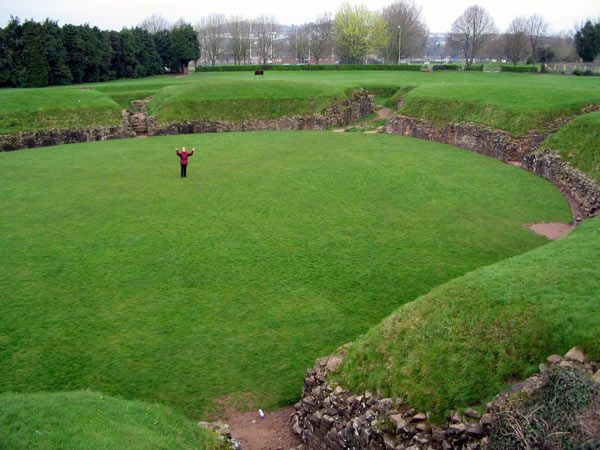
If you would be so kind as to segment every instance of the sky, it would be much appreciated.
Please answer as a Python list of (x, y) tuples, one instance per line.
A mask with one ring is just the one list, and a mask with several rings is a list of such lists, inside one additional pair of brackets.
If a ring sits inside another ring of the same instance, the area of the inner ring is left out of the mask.
[[(99, 28), (119, 30), (124, 27), (133, 27), (152, 14), (159, 14), (172, 22), (182, 17), (193, 25), (202, 17), (214, 12), (228, 15), (239, 15), (249, 18), (265, 14), (275, 16), (282, 25), (300, 24), (312, 21), (322, 12), (336, 13), (344, 0), (305, 0), (292, 2), (269, 0), (242, 1), (236, 0), (202, 1), (166, 0), (12, 0), (1, 0), (0, 5), (0, 26), (4, 28), (11, 16), (39, 21), (49, 18), (58, 21), (59, 25), (88, 23)], [(422, 17), (431, 32), (449, 32), (452, 22), (468, 7), (475, 3), (485, 8), (493, 17), (499, 30), (504, 31), (516, 16), (528, 16), (536, 13), (545, 18), (553, 32), (571, 31), (587, 19), (598, 20), (600, 16), (600, 0), (572, 0), (568, 2), (555, 0), (454, 0), (415, 0), (416, 4), (422, 7)], [(365, 4), (370, 10), (379, 10), (393, 2), (393, 0), (372, 0), (365, 2), (350, 0), (349, 4)]]

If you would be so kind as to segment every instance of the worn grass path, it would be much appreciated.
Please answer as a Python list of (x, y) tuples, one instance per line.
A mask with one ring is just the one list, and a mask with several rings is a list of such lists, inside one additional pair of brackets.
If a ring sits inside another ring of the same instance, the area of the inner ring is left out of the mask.
[[(464, 150), (398, 136), (319, 132), (269, 132), (178, 136), (78, 144), (0, 154), (0, 374), (0, 391), (58, 391), (90, 388), (107, 394), (166, 403), (196, 419), (212, 414), (215, 398), (247, 398), (266, 409), (298, 399), (304, 372), (315, 360), (368, 330), (402, 304), (467, 271), (518, 254), (548, 242), (522, 225), (532, 223), (570, 220), (568, 204), (552, 185), (515, 167)], [(196, 147), (185, 179), (180, 179), (174, 146)]]

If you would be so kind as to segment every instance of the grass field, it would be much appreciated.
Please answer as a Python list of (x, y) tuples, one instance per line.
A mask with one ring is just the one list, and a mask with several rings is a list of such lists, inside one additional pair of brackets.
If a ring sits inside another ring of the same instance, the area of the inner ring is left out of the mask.
[(478, 405), (484, 410), (486, 402), (509, 385), (538, 371), (538, 365), (551, 354), (565, 354), (573, 345), (582, 348), (590, 360), (600, 359), (600, 293), (597, 288), (600, 277), (600, 217), (586, 221), (565, 238), (519, 256), (477, 270), (443, 285), (411, 303), (406, 304), (360, 339), (349, 350), (338, 379), (345, 387), (359, 391), (366, 389), (386, 395), (399, 396), (418, 410), (434, 412), (438, 420), (445, 419), (449, 411)]
[(547, 139), (541, 146), (548, 148), (561, 154), (562, 158), (570, 164), (591, 176), (600, 184), (600, 111), (576, 118)]
[[(524, 252), (548, 242), (522, 226), (539, 221), (570, 221), (569, 207), (558, 191), (547, 182), (510, 165), (456, 148), (397, 136), (310, 132), (283, 132), (177, 136), (80, 144), (0, 154), (0, 272), (0, 393), (91, 389), (126, 398), (166, 403), (196, 419), (213, 413), (215, 398), (246, 398), (246, 404), (268, 408), (298, 399), (303, 375), (313, 360), (354, 339), (403, 304), (468, 271)], [(185, 179), (180, 179), (174, 146), (197, 147)]]
[(127, 448), (132, 449), (193, 449), (216, 448), (216, 439), (212, 433), (190, 421), (182, 415), (165, 406), (115, 398), (89, 391), (63, 393), (0, 394), (0, 448), (13, 449), (24, 449), (28, 448), (45, 449), (69, 448), (74, 450)]
[[(86, 126), (119, 122), (118, 108), (130, 108), (130, 100), (155, 96), (149, 109), (161, 121), (204, 118), (238, 120), (253, 117), (267, 118), (311, 113), (320, 110), (334, 100), (359, 87), (367, 88), (379, 96), (378, 103), (386, 103), (396, 92), (407, 93), (403, 113), (428, 119), (441, 126), (449, 122), (470, 121), (500, 128), (519, 136), (534, 128), (542, 128), (551, 120), (579, 112), (582, 106), (591, 103), (600, 104), (600, 80), (596, 77), (573, 77), (508, 73), (448, 72), (427, 73), (392, 71), (306, 71), (290, 72), (266, 71), (265, 79), (254, 79), (252, 72), (197, 73), (181, 78), (165, 75), (136, 80), (121, 80), (87, 85), (88, 91), (76, 86), (35, 89), (0, 89), (0, 133), (12, 133), (31, 128), (46, 128), (54, 126)], [(84, 114), (84, 107), (100, 110), (95, 118)], [(70, 98), (81, 102), (65, 102)]]

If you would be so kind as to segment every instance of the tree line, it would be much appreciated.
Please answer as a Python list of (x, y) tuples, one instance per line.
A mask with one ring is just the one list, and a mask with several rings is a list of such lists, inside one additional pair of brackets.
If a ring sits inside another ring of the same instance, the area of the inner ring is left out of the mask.
[(190, 60), (198, 59), (200, 53), (196, 33), (190, 24), (180, 23), (168, 30), (152, 33), (139, 27), (117, 31), (107, 31), (87, 25), (70, 25), (58, 26), (57, 22), (48, 19), (41, 24), (30, 19), (21, 23), (18, 18), (11, 18), (7, 26), (0, 30), (0, 87), (38, 87), (114, 80), (120, 78), (138, 78), (165, 73), (167, 71), (183, 71)]

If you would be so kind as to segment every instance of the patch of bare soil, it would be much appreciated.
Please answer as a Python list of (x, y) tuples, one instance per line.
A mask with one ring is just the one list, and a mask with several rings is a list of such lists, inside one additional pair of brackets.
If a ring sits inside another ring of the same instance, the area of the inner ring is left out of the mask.
[(552, 223), (541, 223), (530, 225), (528, 228), (538, 234), (546, 237), (551, 240), (555, 240), (560, 238), (568, 234), (573, 228), (573, 227), (567, 224), (560, 222), (556, 222)]
[(240, 442), (244, 450), (285, 450), (295, 448), (302, 443), (296, 435), (292, 431), (290, 423), (290, 418), (295, 409), (292, 405), (275, 411), (268, 412), (264, 412), (264, 418), (261, 418), (257, 410), (246, 412), (240, 412), (233, 408), (229, 408), (225, 411), (228, 418), (227, 422), (230, 427), (232, 437)]

